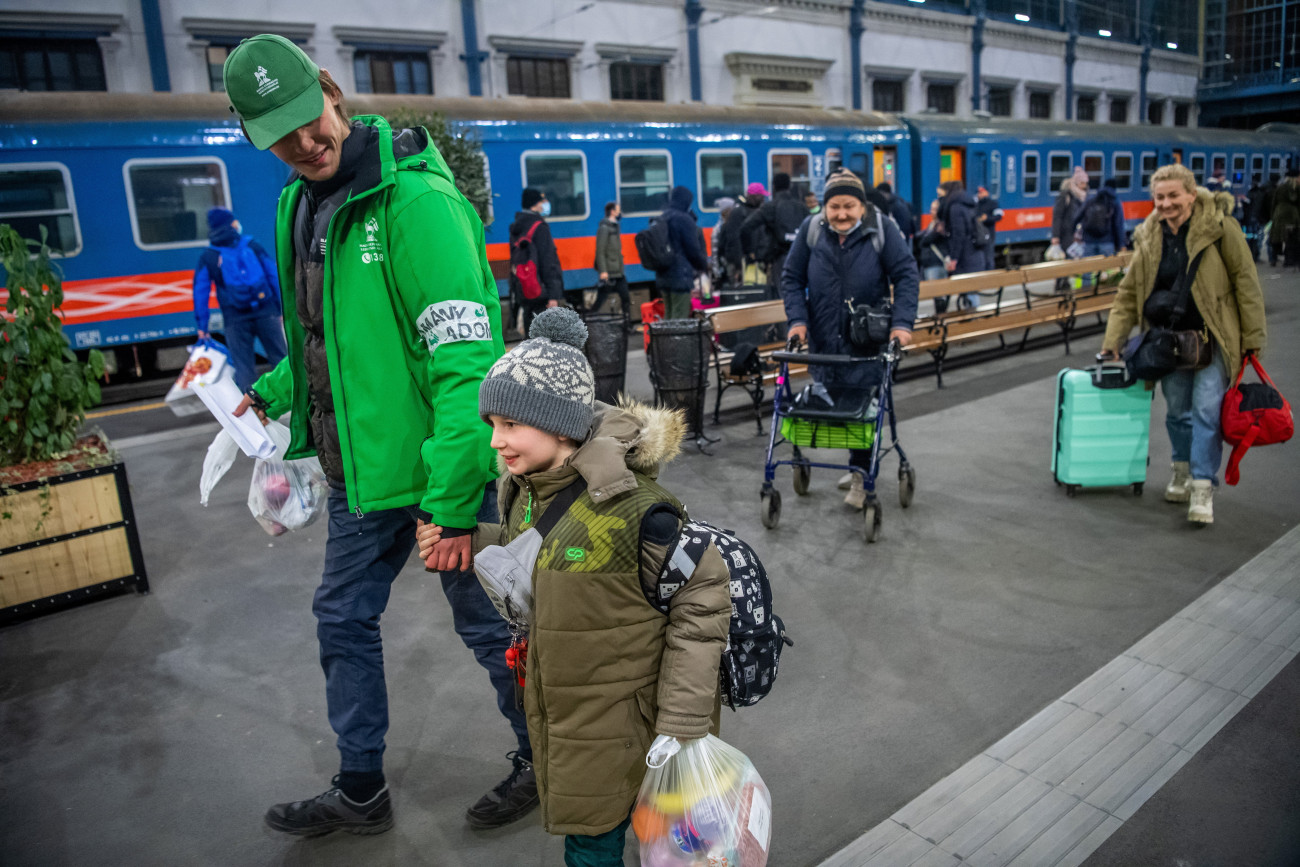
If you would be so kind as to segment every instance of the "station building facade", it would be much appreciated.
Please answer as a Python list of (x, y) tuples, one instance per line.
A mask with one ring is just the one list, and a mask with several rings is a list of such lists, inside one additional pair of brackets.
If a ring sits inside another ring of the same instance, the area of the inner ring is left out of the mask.
[(1202, 0), (1146, 0), (1147, 10), (1134, 0), (604, 0), (556, 0), (544, 4), (519, 0), (382, 0), (374, 5), (335, 0), (290, 5), (238, 0), (217, 5), (193, 0), (9, 0), (0, 11), (0, 89), (206, 92), (220, 89), (224, 56), (243, 38), (261, 32), (276, 32), (297, 42), (350, 93), (430, 93), (443, 96), (526, 97), (770, 106), (778, 124), (782, 105), (967, 116), (975, 114), (1122, 124), (1196, 125)]

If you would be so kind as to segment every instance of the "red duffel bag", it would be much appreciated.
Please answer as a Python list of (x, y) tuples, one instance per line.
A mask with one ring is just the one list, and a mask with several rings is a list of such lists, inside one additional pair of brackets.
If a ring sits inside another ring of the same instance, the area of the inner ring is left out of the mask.
[[(1280, 393), (1253, 353), (1244, 358), (1235, 382), (1225, 395), (1221, 412), (1221, 426), (1224, 440), (1233, 447), (1225, 475), (1226, 484), (1236, 485), (1240, 479), (1239, 465), (1247, 450), (1253, 446), (1286, 442), (1294, 434), (1294, 423), (1290, 404)], [(1263, 383), (1241, 385), (1247, 363), (1251, 364)]]

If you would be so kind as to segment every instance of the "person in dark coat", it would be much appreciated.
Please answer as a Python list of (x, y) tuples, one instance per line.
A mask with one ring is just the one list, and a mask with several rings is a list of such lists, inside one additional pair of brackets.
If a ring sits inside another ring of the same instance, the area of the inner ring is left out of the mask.
[(917, 231), (916, 221), (910, 206), (906, 201), (893, 192), (891, 184), (883, 181), (874, 188), (884, 197), (890, 213), (906, 240), (911, 242)]
[(671, 191), (668, 205), (661, 215), (668, 223), (669, 242), (674, 253), (674, 263), (669, 269), (656, 273), (655, 283), (665, 303), (665, 319), (688, 319), (691, 312), (691, 293), (697, 274), (708, 270), (707, 253), (701, 242), (701, 233), (694, 213), (691, 209), (693, 194), (688, 187), (676, 186)]
[(987, 229), (989, 237), (988, 241), (981, 249), (984, 255), (984, 270), (994, 270), (996, 266), (995, 262), (996, 240), (996, 224), (1003, 218), (1003, 211), (997, 198), (993, 197), (985, 187), (981, 186), (977, 189), (976, 199), (977, 203), (977, 216)]
[[(1101, 189), (1089, 196), (1079, 210), (1075, 225), (1075, 232), (1082, 240), (1085, 256), (1111, 256), (1125, 247), (1125, 227), (1122, 203), (1115, 192), (1117, 185), (1113, 178), (1106, 180)], [(1082, 286), (1091, 286), (1093, 274), (1082, 275)]]
[(512, 306), (523, 310), (522, 332), (526, 335), (533, 318), (543, 309), (556, 306), (563, 297), (563, 273), (552, 234), (544, 218), (550, 214), (550, 203), (542, 191), (529, 187), (523, 190), (521, 197), (521, 207), (509, 229), (509, 241), (512, 252), (518, 242), (535, 224), (539, 224), (531, 237), (538, 267), (538, 277), (542, 287), (542, 293), (537, 299), (525, 299), (517, 279), (512, 272), (509, 278)]
[(1061, 183), (1059, 193), (1053, 207), (1053, 217), (1051, 243), (1067, 250), (1073, 243), (1073, 228), (1077, 221), (1078, 213), (1087, 197), (1089, 180), (1087, 174), (1081, 166), (1075, 166), (1072, 176)]
[(604, 207), (604, 217), (597, 230), (595, 265), (599, 280), (596, 297), (591, 310), (597, 312), (601, 310), (611, 291), (616, 292), (621, 300), (623, 318), (626, 325), (629, 321), (631, 302), (628, 284), (624, 272), (624, 260), (620, 227), (621, 209), (617, 201), (610, 201)]
[[(922, 279), (927, 281), (947, 279), (946, 263), (949, 253), (948, 242), (943, 225), (939, 219), (940, 199), (934, 199), (931, 204), (930, 211), (931, 219), (929, 225), (916, 236), (916, 241), (919, 248), (919, 262)], [(949, 299), (944, 296), (934, 298), (935, 313), (943, 313), (947, 311)]]
[[(975, 221), (977, 217), (977, 204), (966, 191), (961, 181), (953, 180), (941, 184), (937, 190), (941, 198), (939, 217), (945, 228), (949, 247), (949, 257), (945, 266), (951, 276), (984, 271), (985, 259), (983, 250), (975, 244)], [(978, 293), (968, 292), (959, 298), (959, 307), (972, 308), (978, 305)]]
[[(791, 179), (788, 173), (778, 172), (773, 177), (773, 196), (747, 219), (742, 231), (759, 239), (754, 242), (757, 260), (767, 265), (769, 285), (776, 289), (781, 286), (783, 264), (799, 227), (809, 213), (802, 200), (791, 188)], [(765, 234), (766, 244), (761, 240)]]
[(1274, 193), (1271, 217), (1270, 245), (1283, 252), (1283, 266), (1300, 265), (1300, 169), (1288, 169), (1285, 178)]
[[(807, 218), (798, 230), (782, 272), (781, 291), (789, 325), (788, 338), (806, 343), (812, 353), (849, 354), (852, 348), (847, 335), (846, 300), (856, 305), (877, 306), (893, 297), (890, 338), (905, 346), (911, 342), (918, 301), (919, 275), (910, 247), (894, 223), (867, 205), (864, 185), (852, 172), (839, 172), (826, 179), (823, 213)], [(870, 387), (880, 380), (879, 365), (861, 365), (811, 368), (813, 378), (833, 396)], [(861, 510), (865, 502), (866, 489), (851, 478), (846, 503)], [(866, 469), (870, 462), (870, 449), (850, 450), (850, 465)], [(820, 224), (813, 245), (808, 243), (814, 222)]]
[(741, 229), (747, 218), (756, 211), (765, 199), (762, 184), (750, 184), (749, 189), (758, 191), (738, 197), (735, 205), (715, 233), (714, 238), (715, 251), (726, 272), (729, 284), (735, 287), (743, 286), (743, 271), (745, 263), (745, 254)]

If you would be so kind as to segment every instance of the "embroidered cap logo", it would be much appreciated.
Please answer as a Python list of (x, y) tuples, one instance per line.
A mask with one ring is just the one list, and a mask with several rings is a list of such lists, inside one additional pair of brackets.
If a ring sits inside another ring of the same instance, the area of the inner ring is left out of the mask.
[(254, 73), (258, 86), (257, 91), (258, 95), (264, 97), (273, 92), (279, 88), (279, 79), (270, 79), (267, 71), (264, 67), (259, 65)]

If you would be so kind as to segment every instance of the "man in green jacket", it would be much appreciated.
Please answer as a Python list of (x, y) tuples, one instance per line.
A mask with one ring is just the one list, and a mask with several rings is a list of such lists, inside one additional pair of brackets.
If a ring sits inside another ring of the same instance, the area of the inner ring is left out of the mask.
[(371, 835), (392, 827), (392, 809), (382, 763), (388, 719), (380, 625), (393, 581), (410, 558), (419, 520), (451, 528), (426, 563), (440, 573), (457, 632), (487, 670), (518, 743), (511, 775), (468, 810), (468, 820), (478, 828), (513, 822), (538, 803), (526, 725), (514, 699), (514, 683), (504, 657), (511, 638), (470, 569), (470, 534), (478, 521), (496, 515), (494, 455), (477, 413), (477, 390), (488, 368), (504, 352), (497, 289), (487, 263), (482, 224), (423, 128), (393, 131), (381, 116), (346, 117), (337, 84), (288, 39), (262, 34), (242, 42), (226, 60), (224, 76), (227, 93), (249, 140), (295, 170), (280, 196), (275, 237), (289, 355), (253, 385), (235, 414), (253, 407), (264, 419), (292, 411), (289, 459), (317, 455), (331, 486), (324, 574), (314, 600), (330, 723), (338, 736), (340, 772), (329, 790), (311, 799), (275, 805), (265, 817), (272, 829), (309, 837), (338, 830)]
[(610, 201), (604, 206), (605, 215), (597, 230), (595, 264), (599, 277), (598, 291), (592, 311), (600, 312), (611, 290), (618, 292), (622, 305), (622, 312), (625, 325), (629, 322), (631, 302), (628, 284), (624, 274), (624, 261), (620, 228), (621, 208), (617, 201)]

